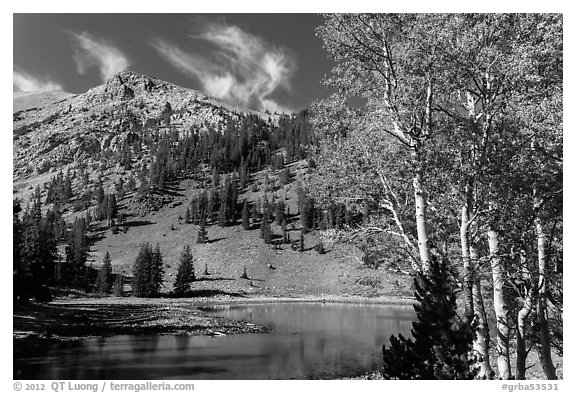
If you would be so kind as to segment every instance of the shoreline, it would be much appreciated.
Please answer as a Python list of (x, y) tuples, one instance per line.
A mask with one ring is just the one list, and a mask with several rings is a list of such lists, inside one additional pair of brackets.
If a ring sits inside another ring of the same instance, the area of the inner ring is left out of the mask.
[(269, 327), (242, 321), (237, 321), (218, 316), (211, 315), (201, 308), (230, 305), (288, 303), (329, 303), (404, 306), (412, 305), (415, 299), (388, 296), (375, 298), (355, 296), (328, 295), (324, 296), (279, 297), (261, 296), (241, 298), (222, 296), (207, 298), (176, 298), (92, 297), (58, 298), (48, 303), (34, 303), (13, 309), (13, 334), (14, 350), (22, 349), (29, 343), (39, 344), (43, 343), (74, 342), (88, 339), (118, 335), (137, 335), (150, 334), (173, 335), (222, 335), (250, 333), (266, 333), (272, 331)]
[[(213, 315), (201, 309), (205, 307), (216, 307), (229, 305), (291, 303), (359, 304), (372, 305), (411, 306), (415, 303), (415, 298), (384, 296), (375, 298), (335, 295), (319, 296), (312, 295), (298, 297), (278, 296), (257, 296), (240, 298), (227, 296), (188, 298), (178, 298), (92, 297), (58, 298), (48, 303), (32, 303), (26, 306), (14, 309), (13, 320), (13, 353), (19, 355), (33, 352), (40, 347), (56, 344), (63, 345), (73, 345), (83, 340), (120, 335), (168, 335), (213, 336), (273, 332), (269, 327), (243, 321), (237, 321)], [(358, 376), (343, 378), (353, 380), (382, 380), (383, 376), (379, 370), (374, 370)], [(527, 379), (543, 379), (539, 367), (531, 368), (527, 375)], [(558, 372), (561, 379), (563, 375), (562, 358), (555, 357), (560, 366)], [(536, 354), (532, 351), (528, 359), (531, 364), (537, 364)]]

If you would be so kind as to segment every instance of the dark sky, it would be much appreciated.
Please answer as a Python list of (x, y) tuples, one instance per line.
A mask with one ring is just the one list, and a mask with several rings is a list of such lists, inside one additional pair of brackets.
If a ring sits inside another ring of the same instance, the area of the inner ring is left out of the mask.
[(307, 106), (313, 100), (327, 96), (329, 92), (319, 83), (323, 76), (328, 73), (332, 64), (322, 47), (321, 40), (315, 36), (315, 27), (322, 23), (322, 16), (313, 14), (14, 14), (14, 91), (62, 89), (74, 93), (83, 92), (101, 83), (114, 73), (126, 68), (183, 86), (197, 89), (231, 102), (256, 109), (292, 110)]

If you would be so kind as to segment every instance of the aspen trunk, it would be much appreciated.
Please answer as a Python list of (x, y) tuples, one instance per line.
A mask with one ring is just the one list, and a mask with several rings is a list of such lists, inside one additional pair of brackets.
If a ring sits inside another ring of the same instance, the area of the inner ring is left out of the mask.
[(526, 324), (527, 318), (531, 311), (533, 306), (533, 298), (531, 294), (528, 294), (521, 309), (518, 313), (517, 322), (517, 343), (516, 376), (517, 381), (526, 379), (525, 375), (526, 367), (526, 361), (528, 353), (526, 349)]
[(425, 273), (429, 270), (430, 262), (430, 256), (428, 240), (426, 209), (426, 197), (422, 180), (422, 175), (419, 170), (413, 178), (413, 184), (415, 199), (415, 213), (417, 229), (418, 245), (422, 268)]
[[(490, 363), (489, 352), (490, 340), (487, 319), (483, 301), (481, 285), (481, 274), (475, 274), (473, 284), (474, 317), (477, 323), (476, 338), (473, 344), (474, 351), (480, 358), (479, 360), (480, 370), (477, 377), (491, 379), (493, 372)], [(478, 252), (475, 246), (471, 244), (469, 253), (471, 261), (471, 266), (472, 270), (477, 270), (478, 266)]]
[(539, 291), (538, 295), (537, 317), (539, 326), (540, 340), (538, 347), (539, 356), (542, 368), (548, 380), (553, 380), (557, 379), (555, 368), (552, 361), (551, 354), (551, 340), (548, 321), (547, 308), (547, 298), (548, 294), (547, 279), (548, 272), (546, 260), (546, 237), (543, 230), (540, 218), (537, 216), (535, 221), (537, 238), (538, 253)]
[(526, 361), (528, 354), (526, 347), (526, 325), (528, 317), (532, 311), (537, 290), (537, 283), (534, 279), (535, 275), (530, 273), (530, 269), (526, 267), (527, 260), (524, 254), (521, 254), (521, 260), (522, 278), (529, 286), (526, 290), (524, 296), (524, 300), (522, 308), (518, 312), (517, 319), (516, 352), (517, 356), (516, 363), (516, 375), (515, 379), (520, 380), (525, 380), (526, 365)]
[(464, 281), (465, 305), (465, 311), (467, 316), (470, 316), (474, 314), (473, 294), (474, 271), (471, 267), (470, 256), (469, 218), (468, 207), (462, 205), (460, 235), (463, 267)]
[(497, 345), (496, 345), (498, 356), (497, 362), (500, 379), (506, 380), (511, 379), (509, 349), (509, 336), (508, 313), (504, 296), (504, 275), (501, 258), (498, 256), (499, 250), (499, 240), (497, 232), (493, 229), (489, 229), (487, 234), (489, 246), (493, 281), (493, 300), (497, 326)]

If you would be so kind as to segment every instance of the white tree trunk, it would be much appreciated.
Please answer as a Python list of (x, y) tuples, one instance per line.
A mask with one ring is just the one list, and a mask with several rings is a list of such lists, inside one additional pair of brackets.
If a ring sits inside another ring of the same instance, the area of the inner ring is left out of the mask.
[(516, 353), (516, 375), (515, 379), (520, 380), (525, 380), (526, 364), (528, 353), (526, 346), (526, 324), (529, 316), (532, 311), (536, 297), (537, 289), (537, 280), (535, 280), (535, 274), (533, 274), (527, 265), (528, 261), (523, 250), (520, 257), (521, 265), (522, 279), (526, 286), (524, 290), (524, 299), (522, 307), (518, 312), (517, 316)]
[[(491, 379), (493, 372), (490, 363), (489, 351), (490, 343), (489, 331), (486, 314), (484, 306), (481, 284), (481, 274), (475, 274), (473, 284), (474, 317), (477, 323), (476, 338), (473, 344), (473, 347), (476, 355), (480, 357), (479, 362), (480, 369), (478, 375), (479, 378), (484, 378)], [(476, 246), (471, 244), (470, 247), (471, 269), (476, 271), (478, 268), (478, 252)]]
[(465, 311), (467, 316), (473, 315), (474, 311), (473, 298), (473, 293), (474, 271), (471, 267), (470, 258), (469, 224), (469, 215), (468, 208), (466, 205), (461, 207), (461, 223), (460, 230), (461, 250), (463, 267), (464, 281), (465, 305)]
[(429, 270), (430, 262), (430, 254), (428, 240), (426, 208), (426, 197), (422, 179), (422, 174), (418, 171), (413, 180), (413, 184), (415, 199), (415, 214), (417, 230), (418, 243), (418, 247), (423, 271), (426, 272)]
[(547, 379), (552, 380), (557, 379), (555, 368), (552, 361), (551, 354), (551, 340), (548, 321), (547, 307), (548, 285), (547, 287), (548, 272), (546, 260), (546, 237), (543, 230), (540, 217), (537, 215), (535, 222), (536, 228), (538, 251), (539, 292), (538, 301), (537, 314), (539, 326), (540, 340), (538, 347), (539, 356), (543, 371), (546, 375)]
[(496, 347), (498, 355), (497, 361), (499, 374), (499, 379), (507, 380), (511, 378), (509, 350), (509, 335), (508, 314), (504, 294), (504, 270), (502, 265), (502, 261), (499, 255), (499, 240), (498, 233), (492, 228), (488, 230), (488, 239), (493, 281), (493, 300), (497, 326), (497, 343)]

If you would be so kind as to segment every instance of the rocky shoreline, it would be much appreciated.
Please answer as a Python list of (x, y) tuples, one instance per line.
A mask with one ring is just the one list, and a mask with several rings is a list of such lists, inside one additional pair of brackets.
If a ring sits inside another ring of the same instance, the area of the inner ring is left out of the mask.
[(261, 333), (271, 331), (268, 327), (241, 321), (236, 321), (212, 315), (201, 309), (204, 307), (231, 304), (244, 304), (286, 302), (362, 303), (367, 304), (398, 304), (405, 305), (412, 304), (414, 300), (409, 298), (396, 298), (390, 297), (370, 298), (335, 296), (315, 297), (255, 297), (237, 298), (225, 296), (212, 298), (194, 298), (182, 299), (160, 298), (151, 299), (107, 297), (61, 298), (49, 303), (34, 303), (14, 309), (13, 322), (13, 337), (15, 345), (31, 340), (38, 341), (73, 341), (97, 337), (128, 334), (132, 335), (151, 334), (222, 335), (248, 333)]

